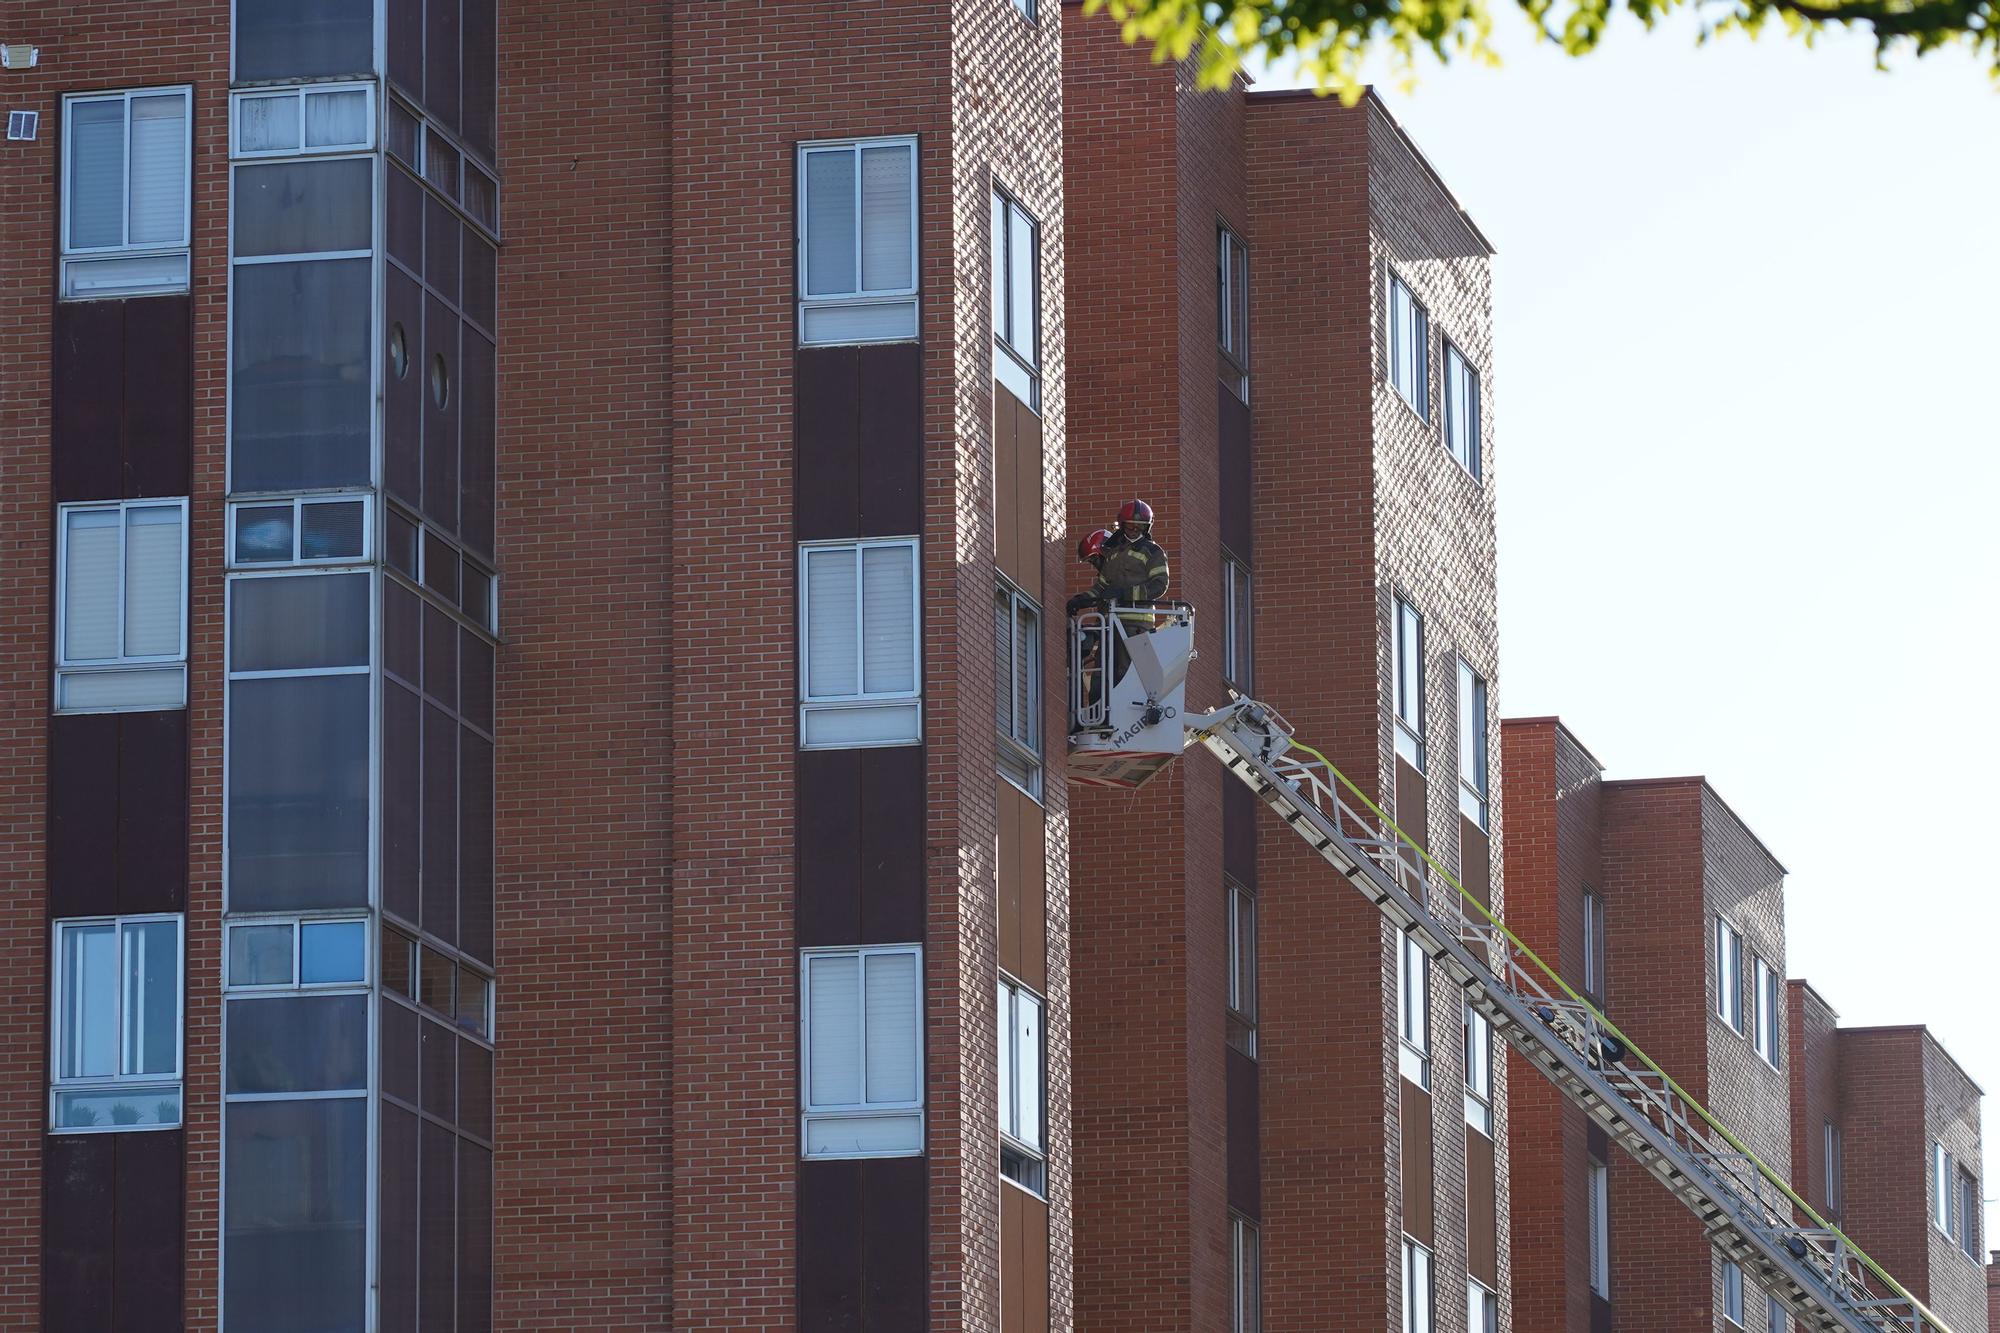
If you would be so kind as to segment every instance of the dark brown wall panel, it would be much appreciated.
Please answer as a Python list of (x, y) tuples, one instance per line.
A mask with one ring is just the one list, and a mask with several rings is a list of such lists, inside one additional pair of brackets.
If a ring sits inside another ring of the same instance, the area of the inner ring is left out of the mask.
[(798, 818), (796, 850), (798, 873), (797, 920), (800, 947), (906, 942), (923, 939), (923, 843), (909, 831), (923, 826), (924, 809), (922, 746), (867, 749), (799, 751), (797, 769)]
[(1041, 596), (1043, 542), (1042, 533), (1043, 492), (1042, 473), (1044, 458), (1041, 418), (1024, 405), (1017, 404), (1015, 414), (1016, 433), (1014, 455), (1013, 547), (1017, 565), (1002, 567), (1014, 581), (1039, 601)]
[(1222, 854), (1225, 873), (1247, 888), (1256, 889), (1258, 799), (1245, 783), (1229, 782), (1224, 785), (1222, 807), (1223, 823)]
[(1049, 1232), (1047, 1203), (1004, 1181), (1000, 1188), (1000, 1290), (1001, 1333), (1048, 1333), (1050, 1326), (1049, 1299)]
[(1021, 966), (1022, 925), (1020, 833), (1022, 792), (1001, 778), (997, 783), (996, 808), (996, 861), (997, 963), (1002, 970), (1019, 978)]
[(185, 900), (187, 852), (187, 736), (185, 711), (172, 711), (54, 716), (50, 720), (49, 854), (48, 871), (50, 915), (58, 917), (121, 913), (181, 911)]
[(1497, 1256), (1497, 1180), (1495, 1169), (1495, 1147), (1494, 1142), (1469, 1124), (1466, 1128), (1466, 1159), (1468, 1227), (1468, 1269), (1470, 1275), (1495, 1290), (1499, 1289)]
[(177, 1333), (182, 1325), (183, 1137), (179, 1131), (48, 1136), (45, 1149), (44, 1256), (44, 1330), (48, 1333)]
[(1227, 1193), (1229, 1206), (1253, 1220), (1261, 1220), (1260, 1101), (1257, 1061), (1232, 1046), (1225, 1050), (1226, 1073), (1227, 1157), (1228, 1174)]
[(1463, 886), (1483, 904), (1491, 905), (1490, 843), (1487, 834), (1478, 825), (1461, 814), (1459, 818), (1459, 833), (1461, 856), (1460, 878)]
[(799, 541), (907, 535), (921, 531), (922, 398), (921, 351), (915, 343), (882, 346), (802, 349), (797, 356), (795, 534)]
[(1406, 1233), (1427, 1246), (1435, 1248), (1433, 1122), (1431, 1097), (1429, 1093), (1405, 1079), (1400, 1081), (1401, 1113), (1403, 1228)]
[(1020, 902), (1017, 978), (1039, 992), (1047, 992), (1046, 848), (1046, 813), (1038, 803), (1003, 781), (1016, 805), (1014, 858), (1017, 865)]
[(798, 1306), (800, 1333), (921, 1333), (926, 1326), (926, 1169), (923, 1157), (801, 1162), (798, 1177)]
[(1221, 541), (1228, 549), (1245, 561), (1253, 561), (1251, 412), (1249, 406), (1225, 385), (1218, 382), (1217, 428)]
[(1021, 562), (1018, 490), (1018, 433), (1022, 406), (1006, 388), (997, 383), (993, 387), (993, 485), (995, 561), (1002, 573), (1019, 583)]
[(189, 297), (177, 296), (129, 300), (58, 303), (54, 321), (52, 477), (56, 502), (185, 495), (190, 489), (192, 422), (192, 336)]

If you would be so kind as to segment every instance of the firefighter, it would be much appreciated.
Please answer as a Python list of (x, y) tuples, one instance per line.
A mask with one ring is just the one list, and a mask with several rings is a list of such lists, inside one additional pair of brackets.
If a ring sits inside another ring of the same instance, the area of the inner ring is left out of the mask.
[[(1073, 615), (1090, 606), (1143, 606), (1162, 599), (1170, 582), (1167, 557), (1151, 535), (1153, 517), (1150, 505), (1136, 498), (1121, 506), (1117, 530), (1098, 544), (1097, 558), (1091, 560), (1098, 574), (1089, 590), (1070, 599), (1066, 610)], [(1119, 618), (1128, 634), (1150, 632), (1155, 625), (1152, 613), (1121, 614)], [(1083, 542), (1086, 547), (1098, 535), (1094, 533)]]
[[(1081, 691), (1082, 702), (1087, 706), (1096, 704), (1102, 695), (1103, 683), (1099, 660), (1099, 636), (1091, 633), (1084, 642), (1080, 664), (1083, 687)], [(1100, 528), (1086, 535), (1078, 544), (1078, 560), (1087, 564), (1101, 577), (1104, 560), (1104, 547), (1114, 534), (1108, 529)], [(1093, 603), (1072, 599), (1070, 615)]]

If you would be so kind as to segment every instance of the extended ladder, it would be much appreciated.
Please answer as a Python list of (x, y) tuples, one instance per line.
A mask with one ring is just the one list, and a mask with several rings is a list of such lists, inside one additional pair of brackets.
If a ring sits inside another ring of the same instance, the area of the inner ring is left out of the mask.
[[(1323, 756), (1293, 741), (1290, 726), (1270, 707), (1243, 698), (1210, 715), (1187, 718), (1190, 745), (1198, 739), (1402, 931), (1406, 930), (1502, 1036), (1695, 1213), (1715, 1246), (1816, 1333), (1950, 1333), (1941, 1321), (1825, 1219), (1505, 927)], [(1373, 822), (1349, 805), (1342, 789), (1375, 817)]]

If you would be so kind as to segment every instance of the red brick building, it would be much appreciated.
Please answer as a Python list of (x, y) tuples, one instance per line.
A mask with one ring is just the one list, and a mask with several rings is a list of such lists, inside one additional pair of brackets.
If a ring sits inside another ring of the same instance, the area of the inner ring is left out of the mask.
[(1794, 1184), (1813, 1207), (1829, 1218), (1957, 1332), (1990, 1327), (1984, 1272), (1980, 1089), (1923, 1026), (1843, 1028), (1829, 1003), (1805, 980), (1791, 980), (1789, 989)]
[[(1151, 501), (1174, 561), (1174, 594), (1202, 607), (1188, 707), (1215, 707), (1230, 686), (1274, 704), (1450, 864), (1497, 897), (1499, 801), (1484, 772), (1495, 661), (1491, 439), (1479, 407), (1490, 357), (1490, 248), (1376, 99), (1352, 109), (1305, 96), (1193, 92), (1182, 73), (1121, 45), (1106, 24), (1066, 10), (1065, 51), (1071, 532), (1106, 524), (1134, 494)], [(1506, 1319), (1505, 1075), (1481, 1061), (1469, 1125), (1461, 1014), (1414, 975), (1411, 1004), (1398, 1007), (1401, 939), (1204, 757), (1190, 758), (1135, 796), (1079, 788), (1071, 800), (1074, 926), (1078, 1322), (1097, 1329), (1440, 1328)]]

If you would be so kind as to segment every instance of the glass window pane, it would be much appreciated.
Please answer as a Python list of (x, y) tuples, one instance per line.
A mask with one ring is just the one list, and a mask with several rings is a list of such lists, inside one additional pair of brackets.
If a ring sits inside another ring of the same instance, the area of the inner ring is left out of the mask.
[(811, 296), (848, 294), (856, 290), (855, 245), (855, 152), (849, 149), (807, 151), (805, 167), (806, 259), (806, 295)]
[(372, 243), (372, 159), (358, 158), (332, 161), (265, 163), (239, 166), (235, 169), (234, 255), (243, 257), (369, 249)]
[(855, 1105), (862, 1101), (861, 1058), (860, 957), (836, 955), (809, 957), (806, 972), (808, 1039), (807, 1101), (810, 1105), (823, 1106)]
[(1015, 656), (1012, 645), (1013, 631), (1013, 598), (1005, 588), (996, 588), (994, 603), (994, 626), (995, 648), (994, 659), (995, 679), (994, 700), (996, 727), (1000, 734), (1010, 736), (1015, 735), (1014, 691), (1011, 685)]
[(228, 898), (234, 911), (364, 906), (368, 896), (369, 677), (359, 674), (327, 677), (281, 677), (231, 682), (227, 775)]
[(231, 670), (236, 671), (293, 670), (367, 665), (369, 660), (369, 575), (345, 573), (327, 576), (237, 579), (231, 583)]
[(325, 923), (304, 923), (301, 927), (300, 952), (300, 979), (303, 985), (362, 981), (366, 979), (365, 965), (366, 925), (359, 921)]
[[(369, 483), (371, 406), (370, 349), (371, 260), (361, 258), (238, 266), (234, 274), (231, 445), (232, 486), (239, 491), (284, 491), (324, 486), (363, 485)], [(297, 318), (300, 309), (316, 312), (310, 321)]]
[(1015, 1006), (1016, 1031), (1014, 1049), (1017, 1069), (1016, 1082), (1019, 1118), (1016, 1134), (1026, 1146), (1039, 1149), (1042, 1142), (1042, 1068), (1041, 1001), (1026, 992), (1017, 991)]
[(447, 957), (427, 947), (419, 946), (419, 998), (421, 1003), (447, 1016), (454, 1015), (454, 965)]
[(385, 1093), (412, 1105), (417, 1105), (419, 1094), (419, 1034), (420, 1020), (416, 1012), (399, 1003), (387, 1002), (380, 1005), (380, 1045), (379, 1052), (381, 1087)]
[(57, 1091), (52, 1126), (58, 1129), (100, 1128), (113, 1126), (138, 1128), (179, 1125), (181, 1118), (182, 1094), (179, 1085), (169, 1083), (153, 1087), (138, 1086), (99, 1091)]
[(184, 245), (187, 241), (187, 101), (181, 93), (132, 98), (130, 137), (129, 243), (135, 246)]
[(865, 960), (866, 1052), (866, 1099), (869, 1103), (917, 1101), (921, 1072), (918, 1066), (919, 991), (916, 956), (906, 953), (869, 955)]
[(233, 559), (236, 563), (287, 562), (293, 558), (293, 507), (289, 504), (266, 506), (240, 506), (235, 509), (235, 541)]
[(58, 1062), (58, 1077), (66, 1078), (114, 1076), (118, 1071), (119, 977), (117, 931), (112, 924), (64, 927), (61, 934), (64, 982), (61, 1004), (62, 1044)]
[(317, 503), (303, 505), (300, 515), (300, 558), (304, 560), (357, 558), (364, 553), (366, 505), (361, 501)]
[(65, 516), (63, 659), (70, 662), (107, 660), (119, 657), (122, 640), (121, 554), (122, 518), (117, 509), (70, 510)]
[(456, 1227), (456, 1138), (448, 1127), (425, 1121), (420, 1126), (419, 1286), (418, 1327), (423, 1330), (449, 1330), (454, 1328)]
[(806, 552), (806, 691), (809, 697), (834, 697), (858, 694), (860, 689), (856, 563), (859, 554), (851, 548), (811, 549)]
[(124, 927), (124, 994), (123, 1043), (119, 1072), (126, 1075), (173, 1074), (179, 1070), (180, 1018), (180, 923), (171, 919), (131, 923)]
[(420, 1050), (420, 1105), (423, 1110), (447, 1120), (454, 1120), (456, 1113), (456, 1053), (459, 1042), (447, 1026), (426, 1019), (421, 1023)]
[(997, 192), (991, 196), (989, 235), (989, 260), (991, 272), (991, 313), (993, 329), (996, 335), (1005, 338), (1007, 334), (1008, 304), (1007, 217), (1008, 208), (1005, 198)]
[(489, 1002), (492, 983), (485, 977), (466, 968), (459, 967), (457, 979), (456, 1015), (459, 1027), (485, 1036), (489, 1030)]
[(66, 218), (71, 249), (122, 245), (124, 241), (123, 203), (125, 187), (125, 106), (122, 98), (72, 102), (67, 109), (69, 120), (69, 174)]
[(385, 989), (414, 999), (416, 994), (414, 987), (414, 942), (402, 934), (385, 928), (381, 933), (382, 961), (382, 983)]
[(1018, 1117), (1018, 1107), (1014, 1085), (1014, 1075), (1012, 1002), (1013, 988), (1003, 979), (996, 983), (996, 1034), (998, 1077), (997, 1099), (1000, 1129), (1009, 1134), (1015, 1134)]
[(230, 1104), (225, 1114), (224, 1319), (231, 1330), (296, 1328), (300, 1310), (312, 1310), (314, 1333), (362, 1333), (364, 1326), (364, 1264), (366, 1233), (367, 1102), (365, 1098)]
[(288, 1093), (359, 1089), (367, 1087), (367, 997), (363, 995), (315, 995), (233, 1000), (226, 1005), (227, 1089), (229, 1093)]
[(472, 1041), (460, 1039), (458, 1043), (458, 1124), (462, 1131), (489, 1139), (493, 1136), (492, 1081), (493, 1052)]
[(916, 688), (916, 625), (914, 595), (914, 548), (904, 545), (863, 547), (862, 564), (864, 608), (862, 689), (869, 694), (914, 692)]
[(296, 92), (287, 92), (276, 96), (244, 97), (237, 100), (237, 147), (242, 152), (293, 151), (300, 147), (300, 99)]
[(182, 548), (183, 509), (178, 505), (129, 506), (125, 512), (124, 595), (125, 657), (173, 657), (181, 654), (184, 575)]
[(232, 986), (257, 985), (288, 985), (292, 982), (294, 957), (293, 926), (288, 924), (236, 926), (229, 930), (229, 955), (227, 981)]
[(1032, 219), (1018, 207), (1010, 208), (1010, 262), (1011, 346), (1031, 365), (1039, 365), (1037, 316), (1038, 252), (1038, 230)]
[(235, 0), (235, 52), (236, 80), (243, 82), (317, 78), (345, 75), (366, 76), (373, 71), (373, 6), (370, 0)]
[(914, 286), (914, 249), (911, 207), (913, 183), (912, 163), (913, 149), (907, 145), (865, 148), (861, 154), (861, 191), (862, 225), (861, 289), (867, 291), (900, 290)]
[(308, 148), (364, 144), (368, 138), (368, 114), (369, 94), (364, 90), (353, 89), (318, 93), (308, 92), (305, 97), (305, 143)]
[(1040, 627), (1038, 613), (1023, 600), (1014, 606), (1014, 631), (1013, 688), (1016, 725), (1014, 738), (1038, 755), (1041, 750), (1037, 689), (1040, 663)]

